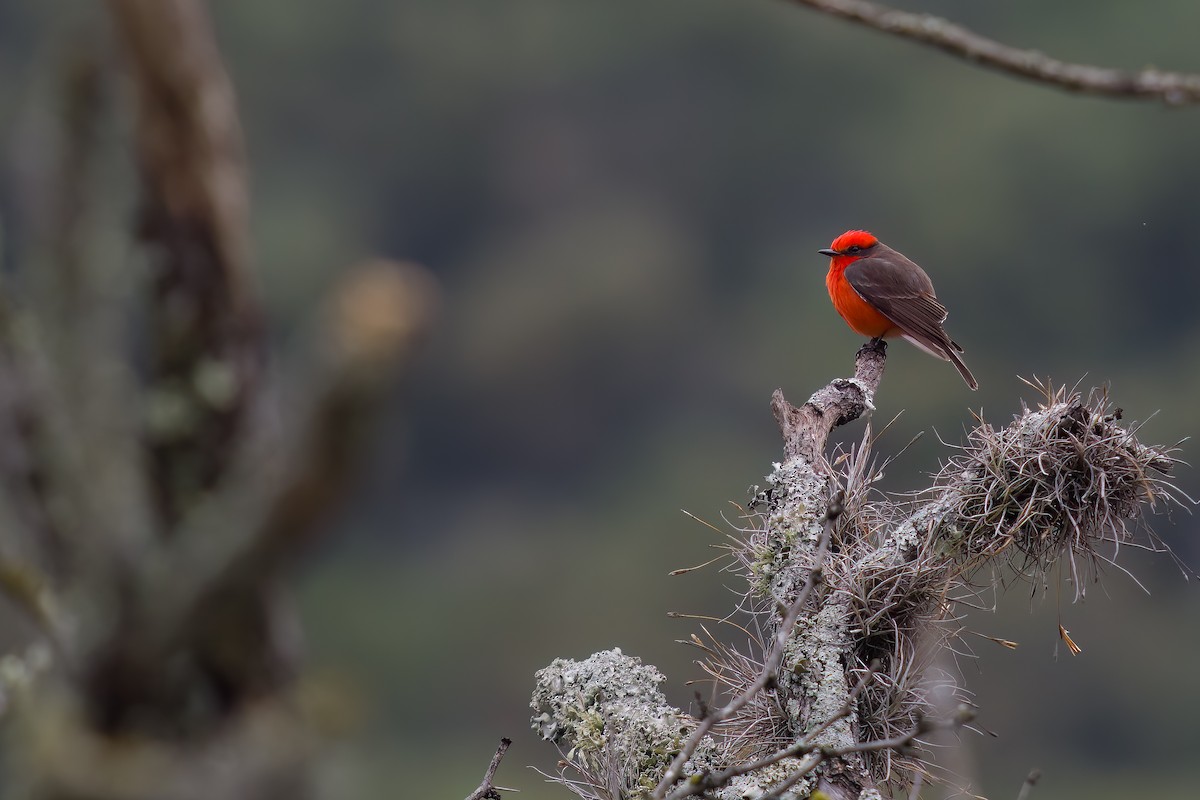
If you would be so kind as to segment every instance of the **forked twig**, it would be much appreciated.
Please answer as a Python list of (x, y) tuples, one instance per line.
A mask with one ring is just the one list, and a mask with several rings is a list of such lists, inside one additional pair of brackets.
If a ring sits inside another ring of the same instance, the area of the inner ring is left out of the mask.
[(501, 741), (486, 771), (482, 783), (464, 800), (500, 800), (500, 795), (493, 783), (495, 774), (507, 750), (511, 744), (511, 740), (505, 737)]
[(1032, 792), (1033, 787), (1038, 783), (1042, 775), (1040, 769), (1033, 769), (1027, 776), (1018, 795), (1017, 800), (1028, 800)]

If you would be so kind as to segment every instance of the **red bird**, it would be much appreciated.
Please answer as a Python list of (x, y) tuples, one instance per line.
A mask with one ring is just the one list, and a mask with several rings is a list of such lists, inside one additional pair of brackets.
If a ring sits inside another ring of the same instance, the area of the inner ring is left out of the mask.
[(931, 355), (952, 362), (972, 391), (978, 388), (978, 383), (959, 356), (964, 350), (947, 335), (943, 328), (948, 310), (938, 302), (930, 278), (917, 264), (879, 241), (866, 230), (850, 230), (837, 237), (828, 248), (817, 251), (831, 258), (826, 284), (835, 309), (855, 332), (874, 339), (900, 336)]

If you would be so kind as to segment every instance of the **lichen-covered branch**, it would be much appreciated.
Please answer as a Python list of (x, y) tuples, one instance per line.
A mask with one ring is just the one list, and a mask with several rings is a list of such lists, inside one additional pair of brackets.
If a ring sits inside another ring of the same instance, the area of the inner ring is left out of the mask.
[[(583, 780), (559, 776), (565, 785), (590, 800), (631, 798), (651, 784), (654, 798), (806, 798), (819, 789), (828, 798), (879, 798), (886, 782), (899, 789), (940, 777), (925, 751), (921, 733), (964, 724), (972, 714), (965, 706), (948, 712), (943, 697), (958, 691), (954, 677), (936, 670), (934, 658), (953, 635), (954, 605), (994, 574), (979, 568), (1002, 561), (1043, 582), (1060, 561), (1080, 594), (1097, 561), (1114, 558), (1121, 545), (1149, 529), (1135, 524), (1148, 506), (1174, 500), (1176, 491), (1165, 479), (1174, 462), (1169, 449), (1143, 445), (1102, 392), (1086, 397), (1045, 386), (1042, 402), (999, 430), (981, 422), (923, 495), (897, 500), (874, 491), (869, 426), (860, 445), (833, 460), (823, 454), (830, 430), (868, 409), (883, 367), (883, 347), (873, 342), (858, 352), (855, 379), (834, 381), (796, 409), (777, 392), (772, 404), (783, 435), (786, 457), (768, 477), (768, 488), (757, 495), (734, 557), (748, 588), (740, 608), (752, 610), (751, 628), (759, 631), (759, 652), (740, 653), (731, 645), (698, 643), (707, 658), (703, 667), (730, 699), (718, 709), (703, 708), (699, 719), (622, 689), (626, 675), (606, 675), (606, 685), (622, 699), (620, 721), (583, 697), (606, 697), (604, 690), (581, 695), (569, 681), (540, 680), (535, 728), (562, 748)], [(671, 719), (650, 761), (620, 758), (629, 720)], [(662, 742), (672, 740), (673, 751), (661, 754)]]
[(1182, 105), (1200, 102), (1200, 74), (1182, 73), (1149, 68), (1135, 72), (1061, 61), (1037, 51), (1018, 49), (980, 35), (936, 15), (897, 10), (866, 0), (788, 0), (827, 14), (852, 21), (867, 27), (921, 43), (974, 63), (1036, 82), (1070, 91), (1119, 98), (1159, 100), (1169, 105)]
[[(534, 730), (544, 739), (558, 745), (567, 763), (578, 772), (583, 785), (574, 788), (583, 797), (618, 799), (633, 797), (651, 792), (698, 721), (667, 703), (658, 686), (665, 678), (660, 671), (616, 649), (596, 653), (582, 662), (559, 658), (537, 673), (532, 701)], [(711, 739), (694, 753), (700, 760), (714, 749)], [(570, 789), (574, 782), (564, 782)]]
[[(790, 634), (805, 609), (811, 594), (822, 583), (825, 560), (828, 553), (832, 525), (842, 511), (843, 496), (839, 493), (830, 504), (823, 519), (823, 527), (813, 564), (801, 589), (791, 601), (777, 626), (775, 636), (757, 676), (742, 692), (734, 697), (724, 706), (706, 713), (687, 740), (656, 787), (652, 796), (659, 799), (667, 797), (672, 787), (683, 775), (685, 766), (713, 727), (734, 717), (768, 687), (779, 685), (779, 670), (789, 645)], [(709, 784), (704, 780), (692, 782), (669, 796), (674, 799), (699, 794), (710, 788), (719, 788), (731, 779), (752, 770), (736, 771), (732, 766), (724, 770), (720, 783)], [(845, 704), (842, 715), (850, 713), (850, 704)]]
[[(693, 723), (692, 733), (676, 732), (677, 743), (662, 767), (623, 764), (620, 782), (608, 781), (591, 797), (616, 799), (630, 796), (622, 789), (650, 784), (656, 797), (689, 796), (696, 784), (688, 781), (688, 764), (707, 772), (721, 763), (700, 754), (719, 744), (705, 736), (711, 728), (730, 719), (753, 697), (768, 689), (785, 695), (801, 662), (821, 665), (815, 681), (792, 694), (795, 736), (818, 729), (811, 746), (852, 748), (857, 742), (848, 734), (848, 698), (852, 689), (843, 669), (835, 669), (836, 651), (830, 647), (842, 638), (825, 625), (811, 624), (814, 607), (824, 604), (814, 596), (829, 592), (822, 584), (824, 559), (833, 530), (826, 531), (841, 512), (841, 500), (835, 502), (834, 473), (824, 461), (823, 450), (831, 429), (855, 419), (868, 409), (883, 373), (886, 345), (878, 340), (861, 348), (856, 359), (856, 378), (837, 380), (813, 395), (804, 405), (796, 409), (777, 390), (771, 404), (784, 438), (787, 461), (771, 476), (773, 520), (791, 558), (761, 584), (762, 596), (770, 599), (770, 639), (775, 643), (764, 656), (763, 666), (726, 706)], [(550, 730), (542, 722), (541, 735), (556, 742), (570, 742), (571, 753), (580, 753), (581, 741), (558, 722), (578, 713), (573, 693), (568, 692), (558, 699), (560, 714), (550, 716)], [(611, 744), (602, 735), (581, 752), (603, 754)], [(722, 786), (699, 785), (702, 791), (726, 789), (739, 775), (730, 773)], [(806, 642), (797, 649), (796, 628), (807, 628)], [(775, 617), (775, 608), (782, 602), (787, 612)], [(751, 744), (747, 757), (763, 755)], [(586, 764), (586, 774), (597, 773), (597, 765)], [(848, 749), (836, 762), (854, 758)], [(535, 693), (535, 709), (546, 705)], [(687, 789), (671, 792), (682, 781)], [(742, 792), (746, 783), (741, 781), (735, 791)]]
[(855, 357), (855, 378), (835, 380), (814, 394), (799, 408), (788, 403), (781, 390), (776, 390), (771, 399), (772, 410), (784, 440), (784, 454), (786, 459), (801, 458), (811, 464), (820, 463), (828, 437), (834, 428), (856, 420), (873, 407), (873, 396), (881, 381), (885, 365), (887, 344), (881, 339), (876, 339), (862, 346)]

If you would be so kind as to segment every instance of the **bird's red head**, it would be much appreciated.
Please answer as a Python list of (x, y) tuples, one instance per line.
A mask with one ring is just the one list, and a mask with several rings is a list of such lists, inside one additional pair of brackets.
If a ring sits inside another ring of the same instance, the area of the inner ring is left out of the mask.
[(879, 243), (875, 236), (864, 230), (849, 230), (839, 236), (834, 240), (829, 248), (817, 251), (834, 259), (834, 264), (844, 266), (869, 254), (869, 251)]

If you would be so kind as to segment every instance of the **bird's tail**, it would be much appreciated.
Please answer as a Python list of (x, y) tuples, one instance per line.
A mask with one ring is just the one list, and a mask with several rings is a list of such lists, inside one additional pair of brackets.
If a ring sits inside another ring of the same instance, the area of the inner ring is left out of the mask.
[(978, 390), (978, 383), (958, 354), (963, 349), (947, 337), (946, 342), (930, 342), (907, 333), (902, 333), (904, 338), (925, 352), (937, 358), (952, 362), (970, 389)]
[(978, 390), (978, 383), (970, 371), (957, 353), (952, 349), (948, 349), (946, 354), (952, 362), (970, 389), (973, 390)]

